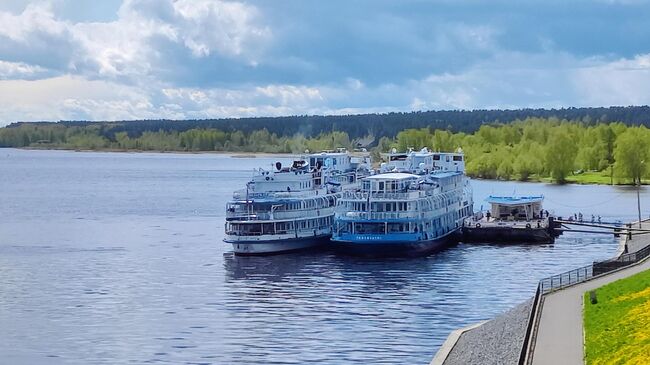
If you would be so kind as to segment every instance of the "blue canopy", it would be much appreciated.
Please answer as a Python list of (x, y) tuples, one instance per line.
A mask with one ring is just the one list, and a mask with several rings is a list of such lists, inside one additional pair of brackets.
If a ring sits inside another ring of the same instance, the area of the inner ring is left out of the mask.
[(544, 198), (541, 194), (540, 196), (523, 196), (519, 197), (505, 196), (489, 196), (486, 200), (489, 204), (508, 205), (523, 205), (528, 204), (535, 203), (539, 202), (540, 204)]

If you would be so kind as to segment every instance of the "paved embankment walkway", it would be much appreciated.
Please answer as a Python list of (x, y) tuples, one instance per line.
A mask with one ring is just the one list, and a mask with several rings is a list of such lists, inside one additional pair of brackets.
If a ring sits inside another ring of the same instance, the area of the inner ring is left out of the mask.
[[(643, 262), (607, 275), (548, 294), (544, 296), (533, 356), (532, 365), (554, 365), (558, 364), (577, 365), (582, 365), (584, 356), (583, 341), (583, 293), (595, 289), (612, 282), (632, 275), (650, 269), (650, 257)], [(650, 234), (634, 235), (632, 240), (628, 242), (628, 252), (634, 252), (650, 244)], [(643, 229), (650, 229), (650, 222), (643, 222)], [(639, 226), (634, 224), (634, 228)]]

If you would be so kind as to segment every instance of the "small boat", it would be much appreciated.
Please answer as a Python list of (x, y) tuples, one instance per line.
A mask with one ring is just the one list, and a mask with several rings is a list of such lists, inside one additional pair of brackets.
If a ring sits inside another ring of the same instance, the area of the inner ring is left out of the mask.
[(489, 196), (486, 201), (492, 206), (485, 214), (479, 212), (473, 216), (464, 220), (462, 231), (462, 240), (466, 242), (475, 242), (498, 243), (508, 242), (527, 243), (552, 243), (558, 235), (555, 230), (559, 225), (549, 213), (542, 208), (544, 196), (524, 196), (520, 197), (506, 196)]

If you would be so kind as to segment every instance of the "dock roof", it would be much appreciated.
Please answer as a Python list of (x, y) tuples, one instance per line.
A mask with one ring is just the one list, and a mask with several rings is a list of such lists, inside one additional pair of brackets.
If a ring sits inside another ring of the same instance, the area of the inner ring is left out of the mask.
[(486, 200), (489, 204), (510, 205), (521, 205), (534, 203), (538, 202), (542, 202), (544, 198), (541, 194), (538, 196), (523, 196), (519, 197), (507, 196), (489, 196)]

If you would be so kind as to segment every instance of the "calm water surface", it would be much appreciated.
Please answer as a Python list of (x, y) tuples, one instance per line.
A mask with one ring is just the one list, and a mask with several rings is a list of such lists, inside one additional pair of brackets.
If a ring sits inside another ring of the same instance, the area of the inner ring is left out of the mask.
[[(527, 246), (459, 245), (428, 257), (411, 259), (376, 260), (340, 257), (328, 252), (245, 258), (235, 257), (223, 242), (224, 206), (232, 191), (243, 186), (256, 166), (271, 166), (275, 158), (235, 158), (224, 155), (93, 153), (0, 149), (0, 359), (7, 364), (114, 364), (119, 363), (236, 364), (427, 364), (452, 329), (492, 317), (533, 295), (537, 279), (614, 255), (617, 241), (608, 236), (565, 234), (552, 245)], [(545, 194), (547, 208), (561, 215), (581, 211), (587, 216), (601, 214), (604, 220), (633, 220), (637, 203), (634, 189), (602, 186), (559, 186), (531, 183), (473, 181), (476, 209), (489, 194)]]

